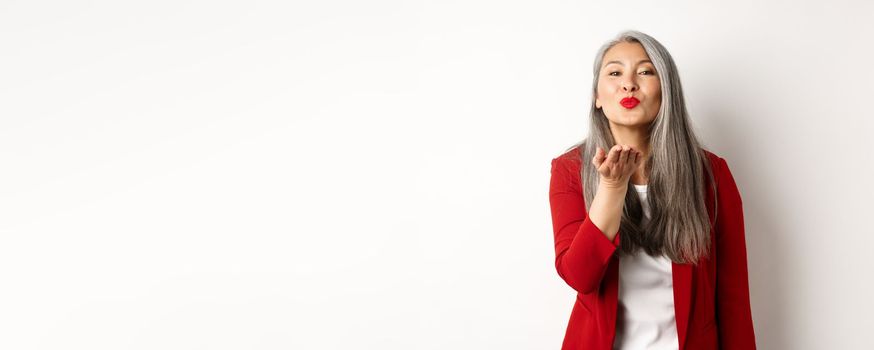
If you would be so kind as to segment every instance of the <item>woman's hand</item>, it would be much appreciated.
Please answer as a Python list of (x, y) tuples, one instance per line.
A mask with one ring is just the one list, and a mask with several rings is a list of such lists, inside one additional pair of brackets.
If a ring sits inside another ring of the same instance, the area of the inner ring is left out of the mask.
[(600, 176), (600, 184), (612, 188), (627, 188), (630, 177), (638, 168), (642, 157), (639, 151), (635, 150), (630, 146), (622, 145), (615, 145), (610, 150), (609, 154), (605, 154), (602, 148), (597, 147), (596, 154), (592, 160), (592, 163), (596, 168)]

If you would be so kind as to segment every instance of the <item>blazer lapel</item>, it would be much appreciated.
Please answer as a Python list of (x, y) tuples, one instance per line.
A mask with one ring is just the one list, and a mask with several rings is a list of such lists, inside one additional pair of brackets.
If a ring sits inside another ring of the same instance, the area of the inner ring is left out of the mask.
[[(680, 264), (672, 262), (672, 273), (674, 296), (675, 315), (677, 327), (679, 344), (679, 349), (684, 349), (684, 345), (687, 337), (691, 312), (693, 271), (694, 264)], [(706, 191), (706, 205), (711, 225), (711, 239), (715, 234), (715, 210), (713, 203), (715, 195), (711, 187), (710, 179), (705, 177)]]
[(692, 264), (682, 264), (672, 263), (672, 273), (674, 297), (675, 316), (677, 328), (679, 344), (679, 349), (684, 349), (684, 346), (688, 328), (691, 305), (692, 277)]

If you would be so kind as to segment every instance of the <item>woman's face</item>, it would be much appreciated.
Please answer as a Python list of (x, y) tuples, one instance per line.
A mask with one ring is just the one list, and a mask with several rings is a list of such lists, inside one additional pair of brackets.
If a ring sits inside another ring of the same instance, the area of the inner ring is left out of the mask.
[[(642, 46), (638, 43), (621, 42), (615, 45), (606, 52), (600, 69), (596, 100), (596, 107), (601, 108), (611, 124), (615, 124), (630, 127), (647, 127), (655, 118), (659, 111), (661, 99), (660, 79)], [(633, 96), (639, 100), (639, 104), (628, 109), (619, 102), (624, 98)]]

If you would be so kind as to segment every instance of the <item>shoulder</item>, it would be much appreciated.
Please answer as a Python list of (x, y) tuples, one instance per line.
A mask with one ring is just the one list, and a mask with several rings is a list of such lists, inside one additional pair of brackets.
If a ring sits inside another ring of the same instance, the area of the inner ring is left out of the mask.
[[(582, 164), (582, 157), (581, 153), (582, 145), (578, 145), (570, 149), (565, 151), (552, 159), (553, 166), (558, 166), (563, 167), (573, 172), (579, 172)], [(712, 168), (716, 174), (717, 177), (728, 168), (726, 160), (717, 154), (708, 149), (702, 148), (703, 153), (705, 154)]]
[(710, 163), (711, 167), (717, 175), (721, 173), (725, 167), (727, 168), (726, 160), (720, 156), (711, 151), (707, 149), (702, 148), (702, 150), (707, 157)]
[(554, 158), (553, 160), (561, 162), (575, 162), (579, 164), (582, 157), (582, 153), (583, 145), (577, 145), (570, 149), (563, 152)]
[(707, 154), (710, 159), (714, 177), (717, 187), (725, 189), (728, 188), (730, 193), (731, 191), (734, 196), (739, 196), (736, 181), (728, 163), (726, 159), (705, 149), (705, 154)]
[(579, 171), (581, 166), (581, 153), (582, 145), (578, 145), (565, 151), (552, 159), (553, 166), (559, 166), (564, 167), (572, 171)]
[(728, 162), (727, 158), (721, 156), (709, 150), (705, 149), (703, 149), (703, 150), (710, 160), (711, 164), (713, 164), (720, 168), (727, 170), (728, 168)]
[(552, 158), (551, 171), (551, 191), (566, 191), (582, 193), (582, 186), (580, 182), (581, 161), (580, 146), (573, 146), (572, 148), (564, 151), (560, 154)]
[[(582, 145), (578, 145), (571, 149), (564, 152), (553, 158), (553, 162), (559, 162), (570, 165), (580, 166), (582, 160), (581, 155), (581, 151)], [(725, 162), (724, 158), (707, 149), (702, 148), (702, 150), (712, 165), (717, 166), (721, 163)]]

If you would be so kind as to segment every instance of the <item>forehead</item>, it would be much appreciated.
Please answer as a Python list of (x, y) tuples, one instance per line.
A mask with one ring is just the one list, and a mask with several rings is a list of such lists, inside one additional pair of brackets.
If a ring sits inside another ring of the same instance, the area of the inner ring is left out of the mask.
[(609, 64), (632, 65), (646, 63), (651, 63), (648, 56), (642, 46), (638, 43), (621, 42), (610, 48), (604, 55), (602, 67)]

